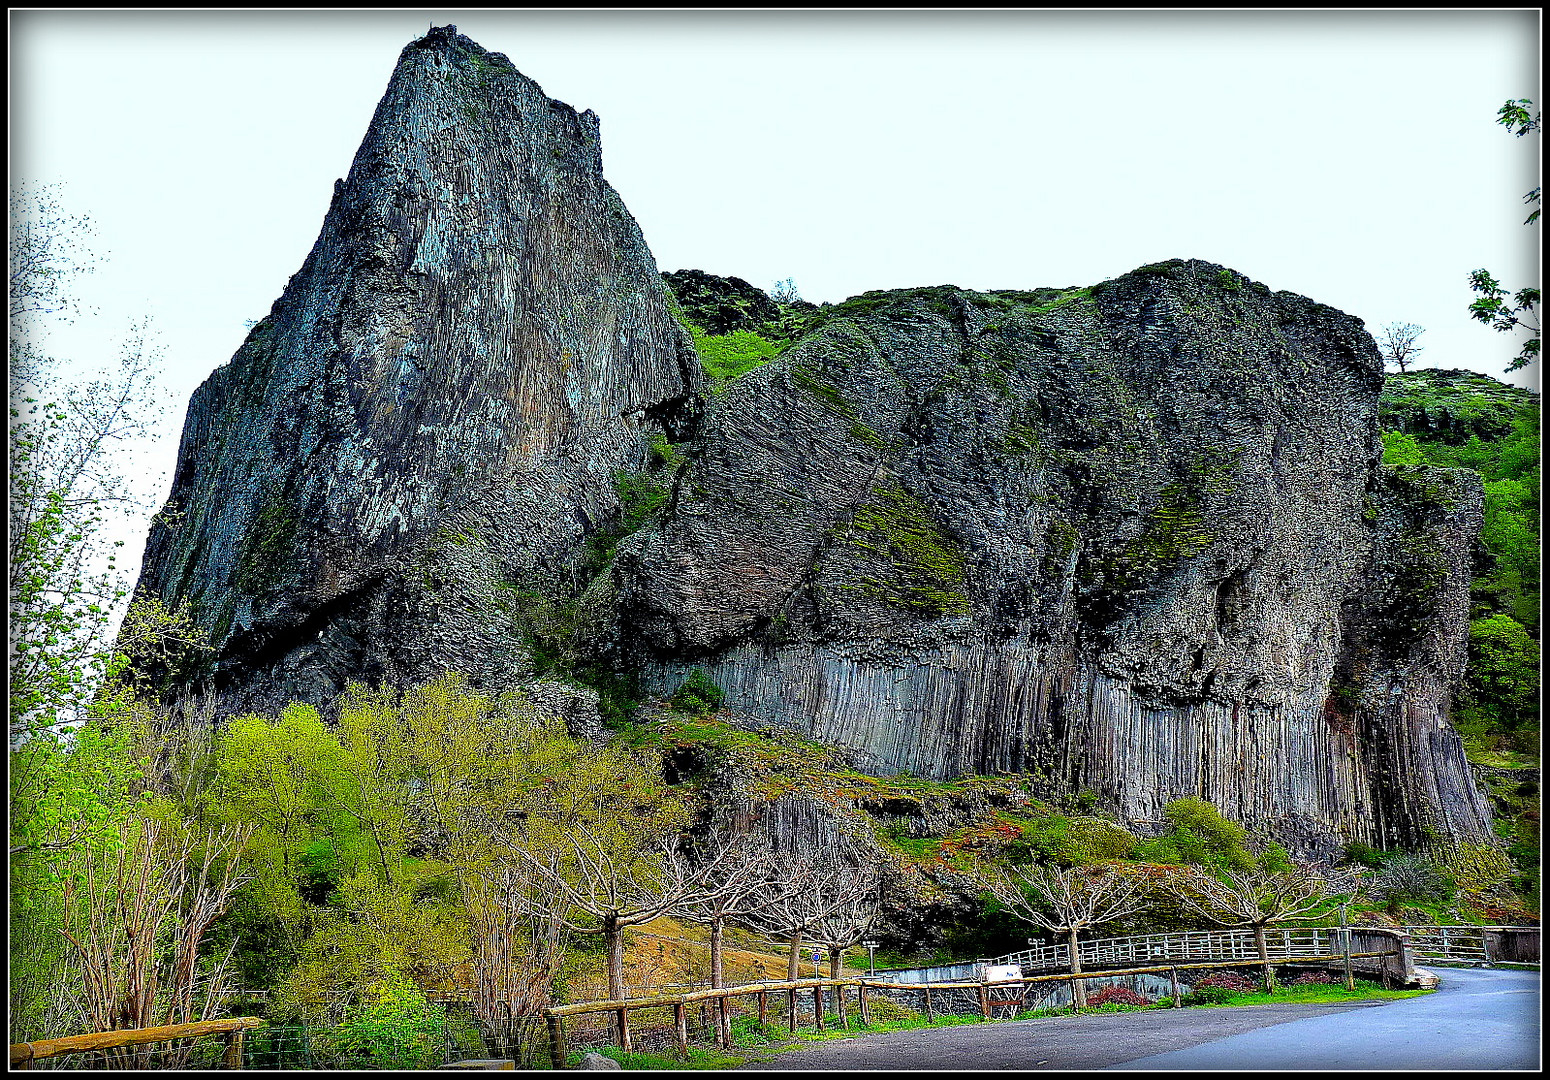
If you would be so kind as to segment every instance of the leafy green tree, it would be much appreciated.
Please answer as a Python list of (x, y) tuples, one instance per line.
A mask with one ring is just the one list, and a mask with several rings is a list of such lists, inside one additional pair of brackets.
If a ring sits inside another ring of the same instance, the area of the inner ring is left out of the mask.
[(1146, 861), (1204, 866), (1225, 870), (1247, 871), (1261, 865), (1247, 847), (1248, 833), (1244, 827), (1225, 818), (1216, 807), (1204, 799), (1189, 797), (1171, 801), (1164, 809), (1163, 818), (1171, 827), (1169, 832), (1137, 848), (1137, 857)]
[[(1540, 300), (1540, 290), (1536, 287), (1525, 287), (1510, 295), (1495, 277), (1483, 268), (1470, 272), (1470, 287), (1480, 297), (1469, 306), (1471, 317), (1500, 332), (1525, 329), (1531, 332), (1507, 371), (1522, 369), (1539, 356), (1541, 343), (1541, 331), (1537, 310)], [(1540, 112), (1529, 114), (1530, 99), (1507, 101), (1498, 112), (1498, 122), (1518, 137), (1541, 130)], [(1537, 186), (1524, 196), (1524, 202), (1536, 206), (1524, 223), (1533, 225), (1540, 217), (1541, 188)]]
[(1526, 629), (1509, 615), (1499, 614), (1472, 622), (1470, 631), (1468, 680), (1471, 704), (1488, 706), (1502, 726), (1518, 735), (1528, 750), (1538, 743), (1540, 644), (1530, 637)]
[[(148, 435), (158, 410), (157, 356), (144, 325), (131, 329), (116, 369), (101, 373), (68, 371), (38, 346), (48, 320), (74, 320), (85, 313), (72, 288), (76, 277), (93, 269), (90, 221), (63, 211), (58, 188), (12, 189), (9, 259), (8, 602), (8, 681), (10, 836), (11, 1027), (13, 1042), (57, 1033), (72, 1021), (61, 988), (84, 974), (80, 949), (73, 958), (61, 932), (81, 901), (69, 898), (70, 866), (104, 863), (122, 850), (132, 822), (145, 805), (147, 727), (151, 718), (129, 673), (129, 653), (181, 655), (201, 644), (184, 614), (148, 601), (125, 610), (128, 590), (107, 525), (144, 508), (144, 497), (118, 467), (123, 449)], [(115, 930), (109, 918), (98, 926), (106, 935)]]

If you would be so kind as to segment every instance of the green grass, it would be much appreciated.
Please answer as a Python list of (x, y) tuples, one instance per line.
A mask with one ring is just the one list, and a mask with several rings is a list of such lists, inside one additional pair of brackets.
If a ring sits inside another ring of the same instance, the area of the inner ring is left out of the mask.
[[(1386, 990), (1376, 984), (1356, 979), (1356, 988), (1348, 991), (1342, 983), (1281, 987), (1273, 994), (1262, 991), (1231, 994), (1223, 1003), (1204, 1003), (1188, 1007), (1209, 1008), (1248, 1006), (1252, 1005), (1380, 1000), (1393, 1000), (1422, 996), (1436, 991), (1422, 989), (1402, 990)], [(1189, 999), (1186, 994), (1186, 1005)]]
[[(852, 1028), (840, 1028), (837, 1014), (825, 1015), (825, 1031), (800, 1027), (795, 1033), (776, 1023), (757, 1024), (751, 1018), (733, 1021), (733, 1046), (725, 1049), (691, 1047), (686, 1058), (671, 1050), (659, 1053), (625, 1053), (617, 1048), (602, 1048), (598, 1052), (619, 1062), (624, 1069), (690, 1070), (735, 1068), (753, 1061), (766, 1061), (811, 1042), (899, 1031), (1006, 1022), (1001, 1020), (986, 1021), (980, 1015), (945, 1015), (930, 1019), (918, 1014), (878, 1020), (861, 1029), (852, 1010)], [(1402, 999), (1436, 992), (1428, 990), (1385, 990), (1373, 983), (1357, 980), (1355, 990), (1347, 990), (1341, 983), (1285, 987), (1272, 994), (1257, 992), (1234, 994), (1222, 1002), (1190, 1006), (1186, 997), (1186, 1007), (1223, 1008), (1271, 1004), (1289, 1004)], [(1172, 1008), (1170, 998), (1145, 1007), (1112, 1003), (1086, 1009), (1075, 1015), (1067, 1008), (1026, 1010), (1008, 1019), (1021, 1020), (1057, 1016), (1118, 1013)], [(571, 1064), (579, 1064), (581, 1051), (571, 1053)]]

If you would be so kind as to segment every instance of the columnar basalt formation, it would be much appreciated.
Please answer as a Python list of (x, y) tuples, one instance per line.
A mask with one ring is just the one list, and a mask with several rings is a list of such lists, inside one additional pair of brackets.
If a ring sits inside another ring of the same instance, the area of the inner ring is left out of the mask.
[(664, 285), (636, 225), (602, 177), (596, 118), (551, 100), (506, 61), (444, 27), (407, 47), (347, 179), (339, 183), (316, 247), (268, 316), (191, 401), (173, 493), (149, 540), (141, 593), (189, 605), (216, 645), (213, 663), (173, 691), (211, 690), (225, 710), (327, 700), (350, 679), (404, 685), (450, 667), (491, 688), (529, 682), (538, 666), (632, 673), (663, 694), (700, 666), (726, 690), (729, 716), (847, 746), (874, 772), (1031, 774), (1052, 791), (1087, 791), (1131, 821), (1155, 820), (1168, 800), (1193, 794), (1308, 851), (1348, 839), (1411, 844), (1430, 834), (1483, 838), (1489, 820), (1446, 714), (1463, 659), (1471, 553), (1482, 510), (1478, 477), (1457, 471), (1381, 467), (1377, 420), (1382, 361), (1358, 319), (1203, 261), (1159, 263), (1087, 289), (979, 293), (947, 287), (872, 293), (792, 317), (807, 333), (779, 357), (711, 393), (680, 318), (684, 309), (742, 317), (774, 318), (742, 282), (719, 307), (711, 275), (678, 274), (682, 310)]
[(691, 666), (703, 666), (753, 722), (859, 748), (874, 769), (943, 777), (973, 772), (1042, 773), (1053, 790), (1090, 791), (1131, 820), (1156, 820), (1167, 800), (1196, 794), (1305, 848), (1334, 836), (1411, 841), (1425, 828), (1480, 838), (1488, 819), (1446, 716), (1467, 626), (1470, 543), (1482, 512), (1479, 481), (1467, 472), (1383, 469), (1376, 420), (1382, 361), (1358, 320), (1208, 263), (1176, 262), (1147, 267), (1089, 290), (978, 294), (947, 288), (869, 294), (838, 306), (806, 341), (715, 397), (699, 429), (699, 445), (677, 481), (674, 513), (626, 543), (615, 563), (623, 611), (656, 687), (670, 689)]

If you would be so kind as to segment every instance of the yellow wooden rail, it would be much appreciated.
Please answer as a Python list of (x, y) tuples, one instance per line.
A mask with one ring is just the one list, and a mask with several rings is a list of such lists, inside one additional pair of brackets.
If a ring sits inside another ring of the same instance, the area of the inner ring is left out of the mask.
[(259, 1017), (245, 1017), (185, 1024), (96, 1033), (10, 1045), (10, 1063), (13, 1068), (28, 1069), (32, 1061), (66, 1054), (78, 1053), (212, 1035), (225, 1035), (227, 1042), (225, 1064), (227, 1068), (241, 1069), (243, 1033), (264, 1023)]
[[(688, 1052), (686, 1009), (689, 1004), (714, 1000), (724, 1012), (728, 1000), (737, 997), (758, 995), (760, 1022), (765, 1022), (768, 993), (786, 993), (789, 999), (788, 1021), (795, 1031), (795, 1005), (798, 991), (813, 990), (815, 1022), (821, 1031), (823, 1025), (822, 996), (824, 989), (833, 990), (841, 1023), (848, 1027), (845, 999), (846, 988), (856, 987), (862, 1024), (870, 1023), (866, 990), (911, 990), (925, 993), (929, 1013), (931, 992), (949, 990), (977, 990), (982, 1013), (989, 1020), (991, 1004), (988, 991), (1015, 985), (1097, 979), (1167, 972), (1173, 975), (1175, 1005), (1180, 1005), (1177, 971), (1244, 966), (1262, 967), (1265, 961), (1254, 959), (1165, 964), (1106, 971), (1037, 975), (994, 982), (898, 983), (871, 978), (815, 979), (744, 984), (733, 987), (709, 988), (666, 995), (576, 1003), (544, 1009), (550, 1037), (551, 1060), (555, 1068), (564, 1068), (568, 1054), (564, 1022), (567, 1017), (600, 1013), (615, 1013), (621, 1048), (632, 1050), (632, 1035), (628, 1013), (634, 1009), (672, 1007), (679, 1050)], [(1335, 956), (1321, 955), (1272, 957), (1271, 965), (1337, 962), (1346, 958), (1345, 954)], [(1368, 959), (1398, 955), (1397, 949), (1378, 952), (1349, 953), (1349, 960)]]

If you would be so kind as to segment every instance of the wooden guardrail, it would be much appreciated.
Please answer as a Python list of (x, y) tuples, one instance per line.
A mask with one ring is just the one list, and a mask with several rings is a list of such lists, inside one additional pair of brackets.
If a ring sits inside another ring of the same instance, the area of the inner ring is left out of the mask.
[(96, 1033), (10, 1045), (10, 1066), (19, 1069), (29, 1069), (32, 1061), (69, 1054), (96, 1051), (182, 1039), (221, 1035), (227, 1040), (223, 1066), (232, 1069), (242, 1069), (243, 1032), (261, 1026), (265, 1022), (256, 1016), (185, 1024)]
[[(713, 1000), (724, 1015), (728, 1001), (735, 997), (758, 996), (760, 1024), (767, 1021), (768, 994), (781, 992), (789, 996), (788, 1020), (792, 1030), (796, 1031), (796, 994), (806, 990), (813, 991), (815, 1026), (823, 1031), (823, 992), (833, 990), (841, 1026), (849, 1027), (845, 998), (846, 990), (856, 988), (859, 1017), (863, 1025), (871, 1024), (867, 990), (905, 990), (924, 994), (928, 1019), (932, 1016), (931, 993), (955, 990), (977, 990), (981, 1012), (986, 1021), (992, 1018), (991, 992), (1012, 986), (1065, 981), (1074, 987), (1077, 980), (1104, 979), (1133, 975), (1171, 973), (1174, 1006), (1183, 1004), (1178, 972), (1182, 970), (1264, 965), (1258, 957), (1251, 959), (1166, 964), (1117, 970), (1039, 975), (987, 982), (899, 983), (872, 978), (816, 979), (755, 983), (647, 997), (577, 1003), (544, 1009), (549, 1035), (552, 1066), (564, 1069), (568, 1053), (564, 1020), (575, 1016), (613, 1012), (620, 1046), (627, 1052), (634, 1049), (629, 1014), (632, 1009), (671, 1007), (673, 1011), (676, 1042), (681, 1053), (688, 1052), (687, 1006)], [(1273, 965), (1300, 963), (1326, 964), (1343, 958), (1348, 961), (1397, 955), (1395, 950), (1334, 955), (1279, 956), (1271, 959)], [(1388, 982), (1387, 969), (1383, 969), (1384, 982)]]

